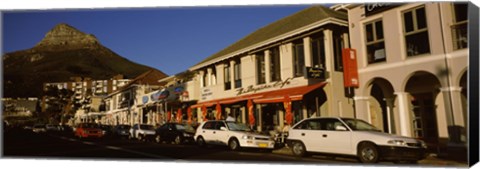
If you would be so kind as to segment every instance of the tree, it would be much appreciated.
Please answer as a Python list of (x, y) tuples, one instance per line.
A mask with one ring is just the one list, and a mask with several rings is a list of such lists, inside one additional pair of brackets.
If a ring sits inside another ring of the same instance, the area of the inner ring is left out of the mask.
[(46, 97), (46, 102), (47, 106), (45, 116), (45, 118), (49, 119), (52, 121), (56, 122), (60, 122), (61, 118), (64, 114), (68, 113), (68, 109), (71, 107), (72, 97), (74, 93), (73, 91), (66, 89), (58, 89), (57, 87), (53, 86), (49, 86), (45, 92), (44, 90), (44, 94)]

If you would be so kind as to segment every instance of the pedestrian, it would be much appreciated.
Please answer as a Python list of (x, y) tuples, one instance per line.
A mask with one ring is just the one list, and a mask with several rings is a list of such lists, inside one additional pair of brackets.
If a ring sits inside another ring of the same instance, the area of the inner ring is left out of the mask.
[(235, 118), (233, 117), (229, 114), (228, 115), (226, 119), (226, 121), (230, 121), (235, 122)]

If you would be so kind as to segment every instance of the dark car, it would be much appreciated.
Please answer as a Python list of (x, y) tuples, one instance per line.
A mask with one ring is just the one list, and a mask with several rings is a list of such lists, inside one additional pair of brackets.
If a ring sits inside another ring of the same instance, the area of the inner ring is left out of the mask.
[(113, 127), (109, 125), (100, 125), (100, 129), (102, 130), (102, 134), (105, 136), (112, 136), (113, 132)]
[(112, 133), (114, 137), (123, 137), (127, 138), (129, 135), (129, 131), (131, 127), (130, 125), (116, 125), (113, 129), (113, 133)]
[(193, 137), (195, 133), (195, 129), (191, 126), (187, 124), (173, 123), (167, 123), (163, 125), (156, 129), (155, 138), (155, 142), (159, 143), (166, 142), (171, 142), (176, 144), (180, 144), (189, 142), (191, 143), (195, 142)]

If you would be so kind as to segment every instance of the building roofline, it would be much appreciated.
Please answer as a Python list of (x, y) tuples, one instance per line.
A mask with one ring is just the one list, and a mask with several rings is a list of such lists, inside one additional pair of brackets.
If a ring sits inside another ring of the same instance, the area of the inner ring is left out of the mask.
[(247, 53), (256, 49), (270, 44), (277, 43), (306, 31), (309, 31), (325, 25), (331, 24), (335, 24), (343, 26), (348, 26), (348, 21), (346, 21), (336, 18), (327, 18), (322, 20), (321, 20), (305, 26), (272, 38), (263, 41), (249, 46), (245, 48), (227, 54), (210, 60), (204, 62), (191, 67), (188, 69), (191, 71), (197, 70), (207, 66), (221, 61), (229, 58), (234, 57), (243, 53)]

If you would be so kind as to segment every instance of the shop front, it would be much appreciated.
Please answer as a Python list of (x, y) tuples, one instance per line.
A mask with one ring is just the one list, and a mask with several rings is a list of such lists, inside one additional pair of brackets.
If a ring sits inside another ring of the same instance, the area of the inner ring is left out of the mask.
[(192, 105), (192, 108), (200, 109), (199, 121), (226, 119), (228, 116), (233, 117), (236, 121), (250, 125), (255, 130), (259, 132), (268, 132), (274, 130), (278, 130), (282, 128), (286, 125), (290, 126), (305, 118), (319, 115), (319, 106), (326, 102), (326, 96), (322, 89), (328, 82), (320, 82), (312, 85), (273, 90), (262, 92), (261, 89), (273, 88), (274, 84), (270, 87), (261, 86), (256, 88), (250, 87), (246, 89), (238, 89), (237, 96), (233, 97), (207, 101)]

